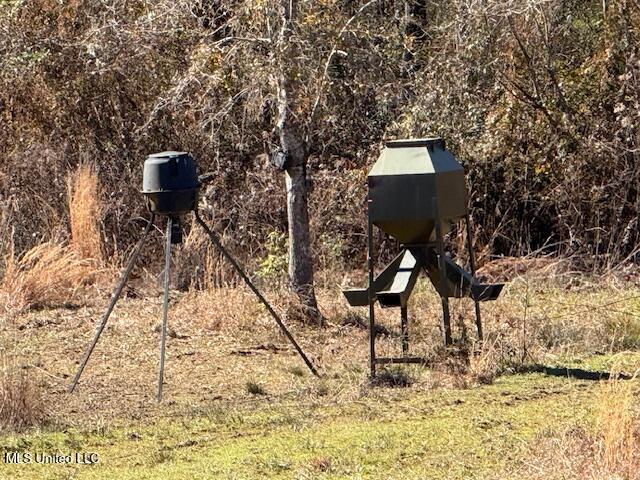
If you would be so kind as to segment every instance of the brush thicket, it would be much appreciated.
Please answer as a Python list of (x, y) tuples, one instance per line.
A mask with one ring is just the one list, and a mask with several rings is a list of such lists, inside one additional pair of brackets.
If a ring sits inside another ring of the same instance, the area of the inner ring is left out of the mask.
[(13, 361), (4, 356), (0, 358), (0, 431), (17, 431), (41, 424), (45, 417), (45, 406), (40, 390), (27, 370), (21, 368)]

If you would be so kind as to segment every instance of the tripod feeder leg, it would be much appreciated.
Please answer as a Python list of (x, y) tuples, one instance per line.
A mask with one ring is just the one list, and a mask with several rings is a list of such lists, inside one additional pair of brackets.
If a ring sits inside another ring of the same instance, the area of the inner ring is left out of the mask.
[(170, 216), (167, 221), (166, 234), (165, 257), (164, 282), (163, 311), (163, 315), (161, 335), (160, 350), (159, 377), (158, 382), (157, 399), (158, 403), (162, 401), (164, 374), (165, 356), (167, 329), (168, 309), (170, 272), (172, 229), (173, 219)]
[(205, 231), (214, 245), (215, 245), (226, 259), (234, 268), (239, 275), (267, 309), (283, 333), (294, 347), (309, 369), (315, 376), (320, 377), (317, 371), (302, 349), (298, 344), (295, 339), (286, 327), (278, 315), (266, 299), (260, 292), (233, 257), (228, 253), (221, 243), (217, 236), (206, 224), (201, 218), (197, 209), (194, 213), (197, 222)]
[(113, 294), (112, 295), (107, 309), (103, 316), (94, 338), (92, 342), (87, 350), (79, 368), (69, 389), (70, 394), (74, 391), (86, 365), (97, 343), (120, 296), (128, 278), (139, 255), (155, 220), (155, 216), (153, 213), (149, 220), (142, 237), (139, 241), (128, 261), (127, 265)]

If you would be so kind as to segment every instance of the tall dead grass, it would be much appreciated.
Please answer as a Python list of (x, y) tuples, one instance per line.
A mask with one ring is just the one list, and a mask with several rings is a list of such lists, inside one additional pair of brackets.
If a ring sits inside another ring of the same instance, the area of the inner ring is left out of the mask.
[[(194, 291), (187, 293), (177, 304), (174, 310), (177, 325), (199, 323), (200, 327), (208, 330), (217, 331), (228, 334), (246, 331), (255, 332), (265, 325), (269, 328), (274, 324), (264, 309), (249, 290), (244, 288), (223, 287), (207, 290), (202, 292)], [(202, 319), (201, 323), (195, 319)]]
[(500, 364), (498, 350), (499, 336), (494, 339), (489, 339), (485, 342), (481, 344), (481, 347), (478, 352), (473, 352), (473, 347), (469, 360), (468, 373), (475, 383), (484, 384), (491, 384), (500, 373), (502, 367)]
[(580, 480), (640, 480), (640, 415), (638, 411), (637, 388), (637, 381), (622, 381), (614, 377), (602, 386), (598, 401), (596, 422), (593, 429), (578, 428), (574, 427), (561, 432), (547, 432), (544, 438), (536, 440), (532, 457), (514, 478)]
[(70, 216), (70, 240), (68, 244), (56, 239), (44, 242), (19, 255), (15, 253), (12, 238), (8, 243), (9, 247), (4, 262), (4, 272), (0, 280), (0, 313), (14, 315), (32, 308), (61, 306), (78, 300), (78, 294), (85, 285), (94, 282), (103, 262), (99, 230), (100, 212), (98, 193), (98, 181), (96, 169), (89, 164), (82, 164), (68, 176), (68, 205)]
[(69, 175), (67, 197), (69, 211), (71, 240), (69, 244), (70, 248), (76, 251), (81, 258), (94, 260), (101, 265), (103, 260), (100, 236), (100, 223), (101, 207), (99, 199), (99, 185), (96, 167), (89, 163), (81, 163), (76, 170)]
[(604, 472), (625, 480), (640, 479), (640, 419), (637, 402), (635, 382), (624, 382), (614, 378), (603, 387), (600, 400), (598, 422), (599, 438), (599, 459)]
[(75, 301), (81, 288), (94, 280), (97, 270), (91, 261), (80, 258), (76, 251), (53, 241), (49, 241), (36, 246), (16, 258), (12, 251), (8, 257), (5, 271), (0, 284), (0, 310), (7, 314), (16, 314), (32, 308), (61, 306)]
[(0, 362), (0, 431), (6, 430), (17, 431), (33, 426), (37, 426), (45, 419), (46, 411), (41, 391), (26, 370), (22, 369), (14, 362), (3, 358)]
[(5, 261), (8, 255), (13, 242), (5, 241), (13, 237), (14, 227), (12, 226), (13, 220), (13, 206), (11, 200), (0, 202), (0, 238), (6, 240), (0, 242), (0, 273), (5, 269)]
[(175, 287), (180, 290), (209, 290), (219, 288), (227, 288), (238, 284), (238, 277), (229, 263), (225, 260), (217, 249), (213, 247), (209, 238), (204, 230), (196, 224), (192, 224), (181, 247), (177, 249), (173, 277)]

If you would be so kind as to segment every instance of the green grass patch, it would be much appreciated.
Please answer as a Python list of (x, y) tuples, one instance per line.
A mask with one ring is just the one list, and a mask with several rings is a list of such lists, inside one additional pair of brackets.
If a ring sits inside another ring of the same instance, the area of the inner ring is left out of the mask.
[(216, 406), (177, 418), (166, 418), (149, 425), (131, 424), (127, 426), (90, 431), (38, 432), (0, 437), (0, 451), (38, 451), (68, 453), (78, 451), (99, 453), (100, 461), (97, 465), (0, 465), (0, 478), (152, 479), (213, 478), (245, 479), (266, 478), (313, 478), (458, 479), (483, 478), (513, 466), (529, 450), (531, 441), (549, 429), (574, 424), (589, 425), (595, 383), (549, 378), (539, 375), (502, 377), (493, 385), (467, 390), (396, 390), (383, 397), (370, 390), (357, 400), (340, 404), (294, 404), (280, 403), (255, 409), (250, 406)]
[(549, 361), (549, 366), (572, 368), (578, 368), (591, 371), (608, 372), (618, 372), (633, 375), (640, 369), (640, 352), (628, 351), (612, 354), (606, 354), (586, 356), (562, 357)]

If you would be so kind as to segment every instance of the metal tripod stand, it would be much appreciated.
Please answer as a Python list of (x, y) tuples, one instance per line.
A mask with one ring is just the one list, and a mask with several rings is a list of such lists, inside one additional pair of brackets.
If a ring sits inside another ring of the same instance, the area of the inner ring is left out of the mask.
[[(95, 335), (86, 352), (70, 387), (69, 392), (74, 391), (97, 343), (106, 326), (110, 316), (118, 300), (153, 225), (156, 214), (152, 213), (143, 234), (130, 257), (98, 327)], [(276, 312), (246, 274), (238, 263), (227, 251), (223, 246), (218, 237), (206, 224), (200, 216), (198, 211), (194, 210), (195, 218), (197, 222), (207, 233), (212, 243), (230, 263), (238, 274), (258, 298), (274, 319), (282, 332), (293, 346), (313, 374), (319, 376), (318, 372)], [(163, 309), (158, 380), (157, 398), (158, 402), (162, 401), (164, 377), (165, 354), (167, 330), (169, 290), (169, 280), (171, 257), (172, 234), (174, 223), (178, 220), (169, 215), (167, 221), (166, 232), (164, 282)]]

